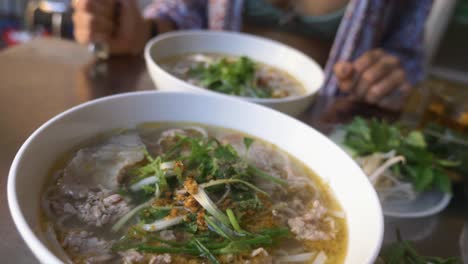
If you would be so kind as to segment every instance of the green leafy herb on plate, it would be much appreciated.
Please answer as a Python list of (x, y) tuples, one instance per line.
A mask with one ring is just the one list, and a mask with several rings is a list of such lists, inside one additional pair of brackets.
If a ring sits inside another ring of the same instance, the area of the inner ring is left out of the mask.
[(388, 153), (394, 151), (397, 156), (403, 157), (405, 161), (402, 163), (392, 164), (391, 169), (393, 173), (398, 179), (411, 182), (417, 192), (430, 191), (435, 188), (445, 192), (451, 192), (451, 186), (450, 181), (445, 171), (446, 168), (459, 165), (456, 161), (452, 160), (450, 162), (440, 157), (431, 151), (425, 136), (421, 131), (413, 130), (407, 130), (397, 124), (393, 125), (383, 121), (379, 121), (375, 119), (368, 120), (358, 117), (345, 127), (344, 145), (352, 150), (355, 156), (360, 157), (371, 155), (377, 153)]

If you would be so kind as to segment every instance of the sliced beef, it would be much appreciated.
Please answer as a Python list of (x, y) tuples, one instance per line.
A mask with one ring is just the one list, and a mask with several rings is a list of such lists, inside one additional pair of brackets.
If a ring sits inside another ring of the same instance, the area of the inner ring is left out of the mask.
[(64, 170), (60, 183), (65, 192), (71, 192), (80, 187), (94, 187), (101, 186), (106, 189), (113, 190), (117, 190), (121, 173), (124, 168), (135, 164), (144, 159), (144, 146), (140, 138), (137, 134), (133, 133), (126, 133), (111, 137), (109, 140), (95, 147), (86, 148), (79, 150), (73, 158), (68, 164)]

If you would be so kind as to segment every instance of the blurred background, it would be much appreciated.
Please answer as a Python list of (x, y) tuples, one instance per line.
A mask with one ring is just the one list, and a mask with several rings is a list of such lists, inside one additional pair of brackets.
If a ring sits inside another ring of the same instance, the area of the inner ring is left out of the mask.
[[(71, 0), (0, 0), (0, 48), (4, 48), (13, 45), (21, 43), (29, 40), (36, 36), (53, 36), (71, 39), (73, 38), (72, 33), (73, 26), (71, 20)], [(148, 4), (151, 0), (138, 0), (139, 3), (142, 8)]]
[[(468, 46), (468, 40), (468, 0), (435, 0), (427, 26), (426, 41), (427, 61), (430, 66), (430, 72), (435, 76), (468, 84), (468, 62), (458, 53)], [(26, 41), (37, 35), (54, 35), (60, 37), (72, 39), (71, 7), (71, 0), (0, 0), (0, 47), (3, 48)], [(152, 0), (137, 0), (142, 8)]]
[[(425, 95), (438, 100), (453, 101), (453, 90), (457, 93), (462, 89), (468, 88), (468, 61), (465, 57), (460, 55), (468, 45), (468, 7), (468, 0), (435, 0), (426, 29), (425, 43), (428, 78), (422, 85), (428, 89), (423, 89), (427, 92), (430, 91), (430, 95)], [(37, 36), (52, 36), (69, 39), (73, 39), (73, 26), (71, 20), (71, 0), (0, 0), (0, 50), (10, 46), (26, 42)], [(144, 7), (150, 0), (139, 0), (140, 7)]]

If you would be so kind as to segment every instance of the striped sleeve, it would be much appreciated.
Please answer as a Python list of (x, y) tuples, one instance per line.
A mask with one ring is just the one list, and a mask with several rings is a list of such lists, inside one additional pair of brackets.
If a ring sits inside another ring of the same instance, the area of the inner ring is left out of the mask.
[(390, 25), (388, 33), (384, 37), (382, 41), (382, 47), (383, 49), (399, 58), (403, 68), (405, 69), (407, 77), (411, 84), (415, 84), (424, 78), (424, 68), (423, 39), (425, 24), (432, 4), (432, 0), (406, 0), (402, 6), (395, 13)]
[(208, 7), (207, 6), (207, 0), (155, 0), (144, 9), (144, 18), (165, 19), (174, 22), (178, 29), (197, 29), (206, 28), (208, 23), (207, 14)]
[(414, 84), (421, 80), (424, 76), (423, 57), (423, 37), (424, 29), (429, 10), (432, 5), (432, 0), (407, 0), (403, 1), (385, 0), (351, 0), (341, 24), (333, 45), (325, 71), (326, 76), (325, 83), (321, 91), (322, 94), (333, 95), (338, 92), (337, 80), (333, 72), (333, 67), (339, 60), (349, 61), (353, 61), (367, 51), (376, 48), (382, 48), (389, 53), (397, 56), (400, 60), (402, 66), (405, 70), (409, 81)]

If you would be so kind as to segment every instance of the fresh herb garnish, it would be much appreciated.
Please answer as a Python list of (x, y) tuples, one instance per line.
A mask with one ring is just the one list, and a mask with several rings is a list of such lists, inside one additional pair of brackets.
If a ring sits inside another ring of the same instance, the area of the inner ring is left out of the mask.
[(269, 88), (258, 85), (256, 78), (256, 64), (250, 59), (243, 56), (238, 59), (230, 60), (223, 58), (212, 64), (207, 65), (201, 63), (194, 67), (189, 71), (189, 75), (199, 81), (200, 85), (211, 90), (227, 94), (250, 97), (263, 98), (271, 97), (271, 92)]
[(248, 152), (250, 148), (250, 147), (254, 141), (254, 139), (248, 137), (244, 137), (243, 142), (246, 149), (246, 153), (248, 153)]
[[(167, 140), (165, 155), (152, 156), (146, 151), (146, 159), (128, 173), (127, 186), (123, 190), (131, 197), (138, 194), (147, 199), (127, 213), (114, 226), (111, 230), (116, 231), (129, 224), (128, 232), (114, 246), (115, 251), (134, 249), (141, 252), (164, 253), (180, 253), (204, 257), (212, 263), (217, 263), (216, 256), (221, 254), (240, 253), (248, 252), (260, 247), (272, 246), (278, 239), (289, 235), (289, 229), (275, 227), (255, 232), (243, 226), (246, 212), (267, 214), (271, 213), (268, 203), (263, 204), (259, 197), (268, 200), (271, 195), (253, 184), (253, 179), (260, 178), (285, 186), (287, 181), (272, 176), (248, 162), (246, 155), (240, 155), (232, 145), (219, 143), (215, 138), (195, 137), (176, 135)], [(175, 242), (165, 240), (157, 235), (164, 229), (185, 233), (189, 239)], [(253, 143), (253, 139), (245, 138), (244, 143), (247, 150)]]
[(200, 252), (200, 256), (205, 257), (212, 263), (214, 264), (218, 264), (220, 263), (216, 258), (205, 245), (202, 244), (197, 238), (193, 238), (193, 242), (195, 246), (199, 251)]

